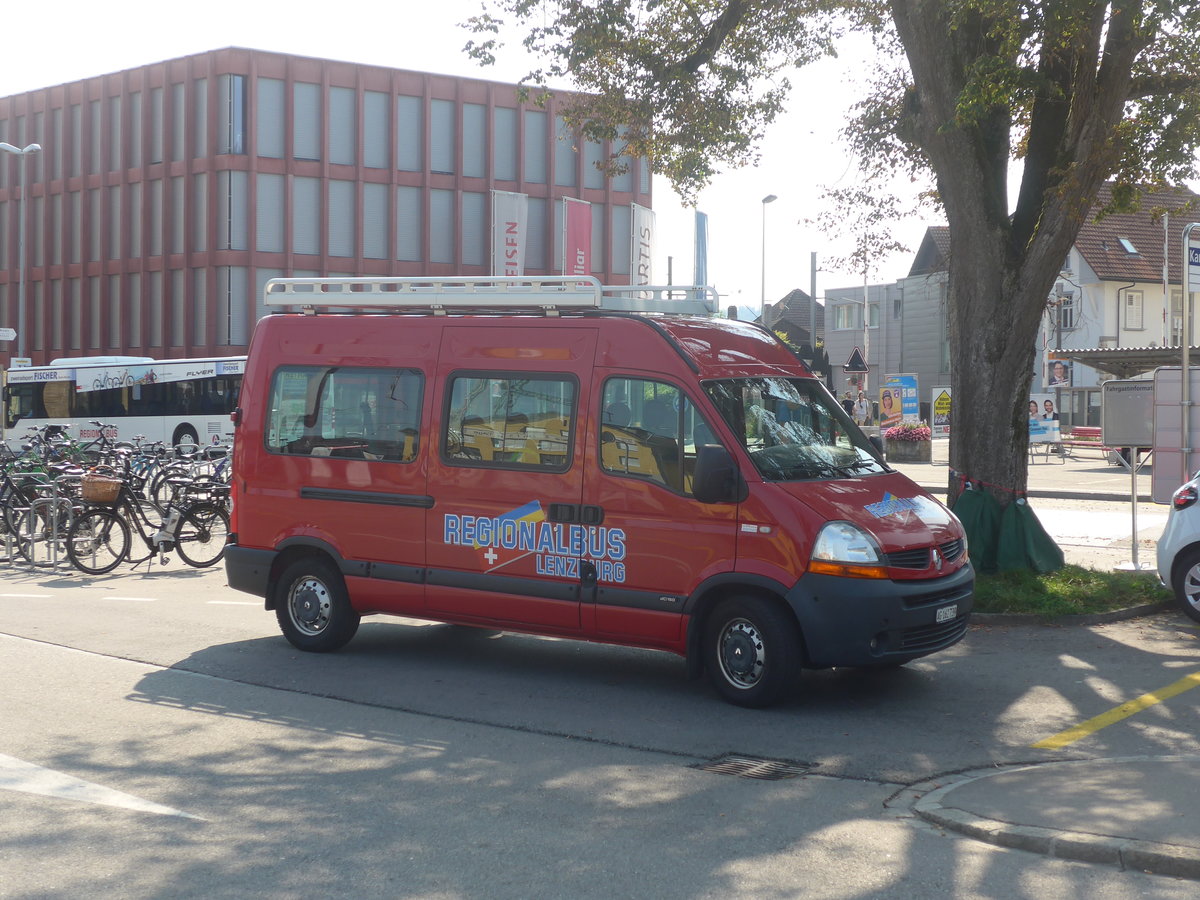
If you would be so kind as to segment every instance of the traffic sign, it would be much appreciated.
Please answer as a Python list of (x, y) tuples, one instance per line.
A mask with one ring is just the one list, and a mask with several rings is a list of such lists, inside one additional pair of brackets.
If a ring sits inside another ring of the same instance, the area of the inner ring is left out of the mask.
[(0, 327), (0, 341), (10, 341), (15, 339), (17, 335), (15, 329), (6, 327)]
[(1200, 238), (1192, 237), (1187, 248), (1188, 254), (1188, 291), (1200, 293)]
[(868, 373), (869, 370), (859, 348), (855, 347), (847, 360), (842, 367), (844, 372), (851, 373)]

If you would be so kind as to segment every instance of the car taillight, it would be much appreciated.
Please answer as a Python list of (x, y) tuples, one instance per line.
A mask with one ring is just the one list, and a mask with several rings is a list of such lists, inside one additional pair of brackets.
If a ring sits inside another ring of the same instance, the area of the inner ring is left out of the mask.
[(1196, 502), (1200, 493), (1194, 484), (1189, 483), (1180, 487), (1173, 495), (1172, 500), (1173, 508), (1177, 510), (1182, 510), (1187, 508)]

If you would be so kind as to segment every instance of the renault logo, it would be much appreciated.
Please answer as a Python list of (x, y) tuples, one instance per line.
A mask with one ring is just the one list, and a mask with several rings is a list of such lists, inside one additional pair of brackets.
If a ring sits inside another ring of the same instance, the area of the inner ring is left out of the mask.
[(932, 562), (933, 566), (937, 572), (941, 572), (943, 567), (943, 557), (937, 548), (932, 548)]

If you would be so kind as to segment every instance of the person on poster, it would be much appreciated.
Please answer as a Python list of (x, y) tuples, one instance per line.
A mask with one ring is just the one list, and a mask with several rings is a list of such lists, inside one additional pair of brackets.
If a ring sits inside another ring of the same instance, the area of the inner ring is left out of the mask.
[(884, 389), (881, 394), (880, 427), (887, 428), (900, 424), (902, 417), (902, 410), (896, 402), (895, 392), (889, 389)]
[[(1044, 412), (1041, 418), (1044, 420), (1052, 420), (1056, 421), (1060, 418), (1059, 414), (1055, 410), (1053, 401), (1049, 399), (1044, 401)], [(1030, 406), (1036, 406), (1032, 402)]]
[(1051, 364), (1050, 371), (1049, 386), (1069, 386), (1071, 382), (1070, 368), (1064, 361), (1056, 360)]
[(1030, 422), (1035, 422), (1040, 418), (1038, 405), (1036, 401), (1030, 399), (1029, 404), (1029, 413), (1028, 415)]

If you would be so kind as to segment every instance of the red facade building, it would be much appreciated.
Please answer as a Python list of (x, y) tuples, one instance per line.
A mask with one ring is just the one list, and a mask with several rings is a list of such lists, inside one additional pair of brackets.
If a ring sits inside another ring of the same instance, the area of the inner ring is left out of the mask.
[[(595, 166), (620, 147), (578, 139), (567, 132), (556, 97), (544, 107), (520, 100), (514, 85), (229, 47), (0, 99), (0, 140), (20, 149), (36, 142), (42, 151), (22, 158), (0, 153), (0, 326), (18, 327), (20, 216), (25, 216), (25, 354), (37, 365), (62, 356), (125, 354), (165, 358), (243, 353), (255, 320), (263, 313), (262, 287), (277, 276), (490, 274), (493, 190), (528, 196), (525, 274), (559, 274), (562, 267), (564, 197), (591, 202), (591, 272), (607, 283), (630, 283), (632, 204), (651, 207), (650, 172), (645, 160), (631, 159), (625, 173), (608, 177)], [(18, 342), (0, 343), (0, 366), (17, 354)]]

